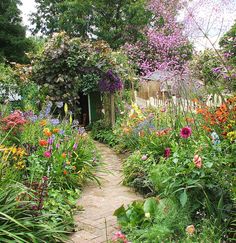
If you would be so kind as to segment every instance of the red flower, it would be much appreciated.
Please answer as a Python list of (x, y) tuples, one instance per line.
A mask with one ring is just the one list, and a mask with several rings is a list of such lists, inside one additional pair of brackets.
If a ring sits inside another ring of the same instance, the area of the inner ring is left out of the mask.
[(39, 145), (45, 147), (49, 144), (48, 143), (47, 141), (42, 139), (42, 140), (39, 141)]
[(171, 151), (172, 150), (168, 147), (169, 148), (165, 148), (164, 155), (165, 159), (166, 158), (170, 157)]
[(180, 132), (180, 135), (181, 137), (186, 139), (191, 136), (192, 132), (191, 128), (187, 126), (187, 127), (182, 128)]

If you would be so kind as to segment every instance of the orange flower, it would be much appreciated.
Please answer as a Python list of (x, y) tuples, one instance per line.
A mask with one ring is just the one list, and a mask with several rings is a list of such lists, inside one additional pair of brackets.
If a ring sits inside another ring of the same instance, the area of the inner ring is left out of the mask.
[(40, 123), (41, 126), (46, 126), (47, 125), (47, 121), (45, 120), (41, 120)]
[(130, 132), (130, 128), (126, 127), (123, 129), (123, 131), (126, 135), (127, 134)]
[(212, 131), (211, 128), (208, 127), (204, 125), (202, 127), (205, 131), (210, 132)]
[(52, 131), (51, 133), (49, 128), (45, 128), (43, 131), (44, 135), (48, 137), (50, 137), (52, 135)]
[(49, 144), (48, 143), (46, 140), (41, 139), (39, 142), (39, 145), (45, 147)]
[(63, 172), (64, 175), (67, 175), (68, 172), (65, 170)]
[(145, 133), (142, 129), (139, 133), (140, 138), (141, 137), (144, 137)]
[(51, 131), (54, 133), (57, 133), (61, 130), (59, 128), (55, 128)]
[(71, 164), (70, 161), (66, 161), (66, 164), (69, 165)]
[(186, 117), (186, 121), (189, 123), (194, 123), (194, 119), (189, 117)]
[(62, 153), (61, 157), (62, 155), (62, 158), (66, 158), (66, 153)]

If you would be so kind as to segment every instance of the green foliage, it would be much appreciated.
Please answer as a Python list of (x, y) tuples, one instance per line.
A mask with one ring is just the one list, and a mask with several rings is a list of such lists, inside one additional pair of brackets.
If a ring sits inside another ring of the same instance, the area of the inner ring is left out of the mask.
[(123, 231), (128, 235), (128, 239), (134, 242), (167, 242), (171, 242), (177, 239), (181, 236), (185, 235), (185, 227), (189, 224), (189, 220), (187, 212), (187, 208), (181, 208), (178, 202), (172, 199), (163, 199), (159, 200), (158, 198), (149, 198), (143, 202), (141, 201), (136, 201), (129, 205), (126, 210), (123, 205), (115, 211), (114, 215), (117, 216), (118, 222), (122, 227)]
[(74, 228), (75, 227), (73, 218), (74, 214), (77, 210), (76, 203), (77, 205), (77, 200), (80, 195), (80, 191), (77, 189), (74, 191), (70, 190), (66, 190), (62, 191), (62, 190), (51, 189), (48, 193), (48, 197), (46, 201), (45, 202), (43, 211), (46, 213), (49, 212), (54, 215), (57, 215), (57, 217), (51, 217), (50, 220), (54, 223), (59, 223), (63, 225), (64, 225), (65, 232), (66, 231), (71, 232)]
[(135, 151), (135, 152), (131, 154), (128, 158), (123, 161), (123, 168), (124, 178), (123, 183), (130, 186), (134, 187), (137, 191), (145, 195), (150, 195), (155, 192), (154, 191), (153, 185), (151, 181), (149, 180), (148, 176), (149, 172), (151, 169), (156, 163), (152, 155), (143, 154), (139, 151)]
[(1, 48), (0, 53), (0, 62), (7, 58), (7, 61), (24, 63), (24, 62), (28, 61), (27, 56), (26, 58), (25, 52), (31, 48), (31, 44), (30, 40), (25, 37), (25, 27), (22, 26), (21, 22), (22, 20), (20, 16), (20, 11), (18, 6), (22, 2), (19, 0), (14, 0), (10, 1), (6, 0), (2, 0), (0, 6), (0, 44)]
[(103, 120), (101, 120), (94, 122), (92, 125), (91, 135), (93, 139), (97, 140), (103, 143), (105, 143), (112, 147), (113, 147), (118, 143), (116, 135), (114, 134), (112, 129), (111, 127), (106, 125)]
[(236, 30), (236, 24), (235, 22), (228, 32), (227, 31), (221, 39), (219, 43), (221, 48), (223, 49), (224, 53), (230, 54), (227, 57), (228, 61), (229, 59), (230, 64), (236, 65), (236, 48), (235, 44)]
[(145, 26), (150, 23), (152, 15), (145, 7), (146, 0), (140, 0), (136, 1), (132, 0), (126, 1), (102, 0), (98, 1), (94, 0), (83, 1), (83, 0), (72, 1), (66, 0), (58, 0), (48, 1), (36, 0), (37, 12), (32, 15), (32, 22), (35, 27), (34, 33), (40, 32), (44, 34), (49, 35), (55, 32), (66, 31), (70, 36), (74, 36), (86, 38), (93, 38), (106, 41), (113, 48), (118, 48), (127, 42), (131, 43), (144, 38), (142, 31)]
[(37, 85), (29, 80), (25, 78), (26, 72), (28, 72), (29, 67), (24, 65), (17, 64), (13, 67), (0, 63), (0, 103), (8, 102), (12, 110), (17, 109), (27, 110), (38, 111), (38, 107), (37, 104), (42, 97), (39, 93), (39, 90)]
[(128, 60), (123, 53), (114, 53), (106, 43), (102, 41), (91, 42), (76, 38), (71, 39), (64, 33), (60, 33), (54, 35), (46, 44), (42, 53), (37, 56), (33, 66), (33, 73), (32, 78), (41, 88), (41, 92), (48, 96), (53, 101), (62, 101), (70, 105), (71, 109), (75, 114), (79, 112), (77, 109), (79, 102), (79, 93), (87, 94), (91, 92), (99, 90), (99, 82), (101, 78), (105, 77), (108, 70), (113, 70), (123, 81), (126, 85), (133, 81), (134, 70), (128, 64)]
[(221, 65), (221, 61), (220, 61), (218, 56), (217, 55), (214, 51), (210, 49), (207, 49), (194, 56), (193, 60), (191, 62), (191, 68), (195, 77), (204, 82), (206, 86), (207, 84), (208, 86), (213, 85), (219, 85), (220, 78), (219, 74), (213, 73), (213, 69), (218, 67)]
[(34, 242), (63, 242), (67, 239), (64, 234), (65, 232), (61, 223), (62, 222), (51, 222), (50, 218), (53, 217), (57, 218), (59, 215), (47, 212), (46, 214), (40, 215), (35, 216), (30, 208), (31, 202), (23, 201), (20, 202), (15, 200), (21, 195), (26, 192), (26, 188), (19, 184), (14, 184), (14, 188), (12, 185), (8, 185), (7, 191), (1, 184), (0, 191), (0, 242), (17, 242), (21, 243)]

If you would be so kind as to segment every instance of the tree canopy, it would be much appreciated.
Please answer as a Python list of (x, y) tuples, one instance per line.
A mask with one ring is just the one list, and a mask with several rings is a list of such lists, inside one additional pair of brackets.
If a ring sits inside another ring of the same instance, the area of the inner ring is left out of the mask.
[(20, 15), (21, 13), (18, 7), (22, 2), (19, 0), (1, 0), (0, 5), (0, 60), (7, 59), (8, 61), (21, 62), (25, 62), (27, 59), (25, 55), (25, 51), (28, 51), (30, 46), (30, 41), (25, 37), (26, 32), (25, 27), (21, 23), (22, 20)]
[(151, 21), (152, 14), (149, 10), (145, 8), (146, 4), (146, 0), (99, 0), (101, 1), (93, 0), (36, 0), (37, 13), (32, 14), (32, 22), (34, 26), (33, 33), (41, 32), (43, 34), (50, 35), (54, 32), (64, 31), (69, 35), (73, 37), (81, 37), (107, 41), (111, 47), (115, 49), (127, 42), (133, 43), (140, 39), (144, 38), (142, 31), (145, 26)]

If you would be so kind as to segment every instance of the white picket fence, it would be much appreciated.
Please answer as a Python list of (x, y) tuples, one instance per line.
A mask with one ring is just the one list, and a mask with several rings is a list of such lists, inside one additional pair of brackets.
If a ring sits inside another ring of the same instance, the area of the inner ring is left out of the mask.
[[(174, 96), (173, 95), (171, 99), (166, 99), (166, 100), (158, 98), (159, 97), (151, 97), (147, 100), (143, 99), (139, 97), (135, 96), (135, 103), (141, 107), (145, 107), (143, 108), (150, 107), (155, 107), (159, 108), (162, 107), (179, 106), (183, 108), (183, 110), (195, 109), (198, 105), (197, 103), (187, 99), (181, 98), (177, 98)], [(207, 106), (214, 107), (219, 107), (223, 102), (221, 97), (222, 96), (214, 94), (216, 95), (209, 95), (205, 103)]]

